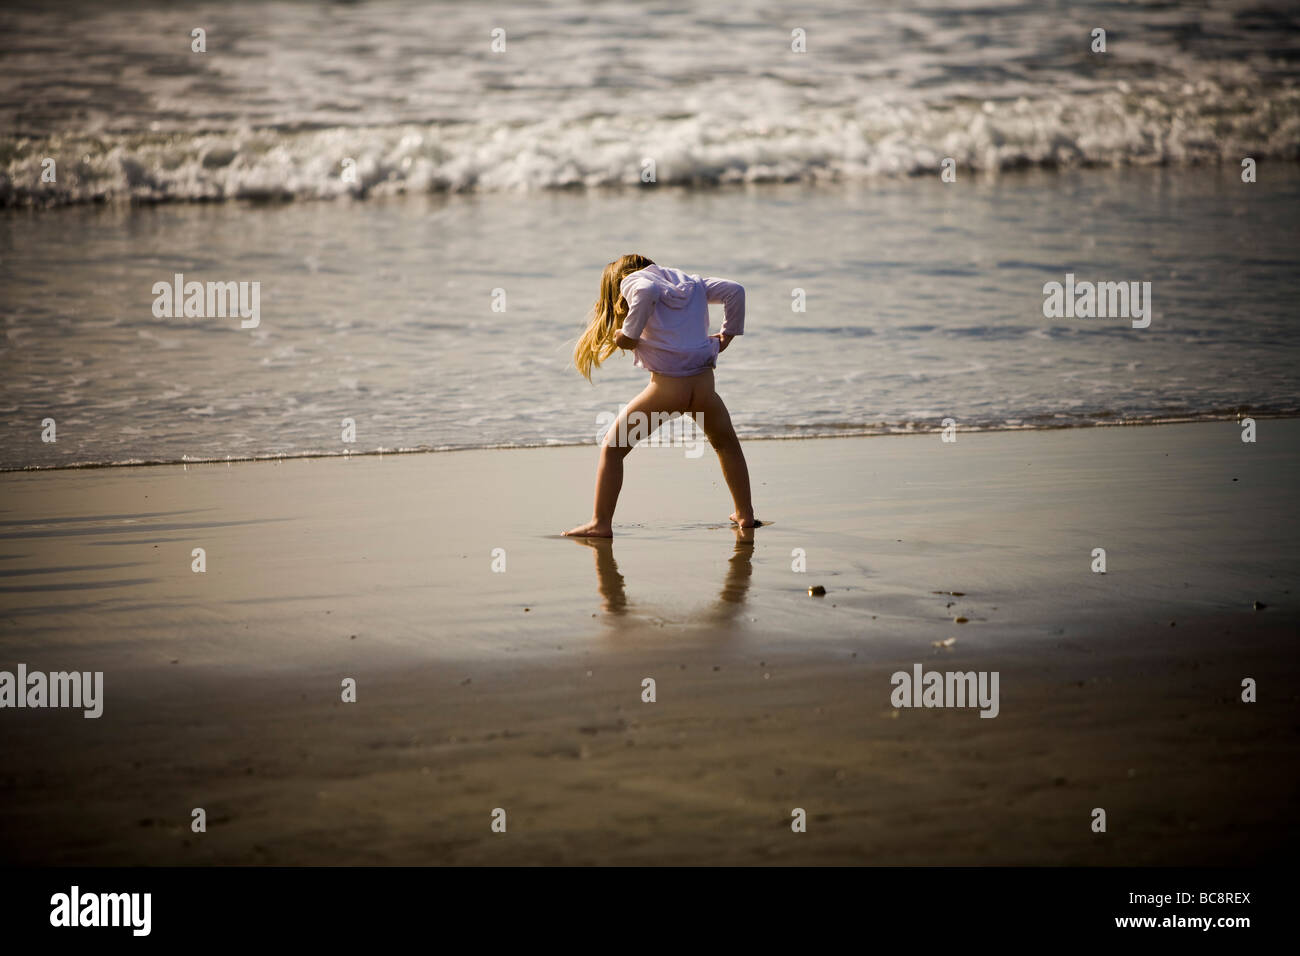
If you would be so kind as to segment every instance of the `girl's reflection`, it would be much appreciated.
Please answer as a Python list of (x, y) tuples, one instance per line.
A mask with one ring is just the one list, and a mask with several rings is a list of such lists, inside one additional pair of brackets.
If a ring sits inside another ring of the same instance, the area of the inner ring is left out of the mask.
[[(752, 574), (752, 559), (755, 543), (754, 528), (733, 528), (735, 543), (718, 599), (706, 614), (711, 621), (728, 620), (739, 613), (744, 603)], [(625, 590), (625, 581), (613, 555), (613, 538), (576, 537), (571, 540), (594, 551), (598, 590), (603, 600), (603, 609), (610, 615), (626, 615), (629, 605)]]

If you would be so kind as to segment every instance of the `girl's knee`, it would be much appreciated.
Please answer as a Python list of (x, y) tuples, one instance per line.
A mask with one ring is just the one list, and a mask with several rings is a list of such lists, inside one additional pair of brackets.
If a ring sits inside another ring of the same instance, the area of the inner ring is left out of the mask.
[(740, 446), (739, 440), (734, 428), (729, 427), (724, 430), (717, 432), (708, 435), (710, 443), (714, 450), (720, 452), (732, 450)]
[(612, 457), (620, 460), (626, 457), (634, 446), (630, 441), (622, 443), (616, 438), (611, 437), (606, 439), (602, 445), (601, 453), (603, 457)]

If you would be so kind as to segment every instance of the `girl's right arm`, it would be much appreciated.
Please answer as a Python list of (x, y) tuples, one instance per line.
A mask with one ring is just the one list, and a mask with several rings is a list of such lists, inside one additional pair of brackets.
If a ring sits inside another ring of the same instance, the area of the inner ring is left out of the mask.
[(654, 286), (648, 281), (634, 273), (624, 278), (619, 289), (628, 306), (628, 311), (615, 337), (615, 344), (622, 349), (634, 349), (655, 305)]

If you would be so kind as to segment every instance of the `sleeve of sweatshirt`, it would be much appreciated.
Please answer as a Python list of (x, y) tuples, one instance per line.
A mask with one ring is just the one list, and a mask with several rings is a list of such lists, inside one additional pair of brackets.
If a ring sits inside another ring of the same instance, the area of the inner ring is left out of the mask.
[(628, 305), (628, 312), (623, 321), (622, 328), (623, 334), (630, 338), (639, 338), (654, 308), (657, 296), (654, 284), (646, 278), (634, 274), (626, 277), (620, 285), (620, 291)]
[(724, 317), (721, 330), (723, 335), (741, 335), (744, 331), (745, 309), (745, 292), (743, 286), (731, 280), (710, 277), (704, 279), (708, 303), (722, 303), (724, 308)]

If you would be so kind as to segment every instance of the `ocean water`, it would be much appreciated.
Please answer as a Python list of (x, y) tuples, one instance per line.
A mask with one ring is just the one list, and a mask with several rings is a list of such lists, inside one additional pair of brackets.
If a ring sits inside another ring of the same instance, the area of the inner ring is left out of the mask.
[[(709, 0), (673, 4), (558, 2), (506, 6), (397, 0), (363, 3), (71, 3), (54, 1), (0, 10), (1, 202), (46, 204), (125, 196), (140, 200), (299, 197), (638, 185), (644, 158), (654, 158), (659, 184), (813, 181), (931, 172), (947, 156), (969, 169), (1209, 162), (1300, 156), (1300, 9), (1294, 4), (1236, 0), (1191, 3), (961, 0), (925, 4), (832, 0), (796, 5)], [(59, 182), (41, 183), (41, 160), (60, 160)], [(1091, 31), (1106, 29), (1106, 53), (1091, 52)], [(206, 29), (206, 53), (191, 52), (193, 29)], [(793, 30), (804, 30), (806, 53), (792, 52)], [(492, 30), (504, 30), (505, 51), (492, 52)], [(355, 161), (356, 183), (341, 176), (345, 158)]]
[[(543, 4), (514, 8), (409, 3), (157, 5), (60, 3), (0, 11), (0, 213), (0, 469), (587, 442), (645, 379), (619, 355), (588, 386), (568, 359), (605, 261), (630, 250), (694, 272), (732, 277), (748, 288), (748, 332), (721, 357), (718, 382), (744, 437), (767, 438), (918, 431), (952, 418), (963, 428), (1034, 428), (1300, 413), (1297, 228), (1300, 193), (1300, 15), (1291, 7), (1241, 3), (875, 5), (820, 2), (791, 12), (766, 4)], [(1151, 282), (1152, 322), (1043, 317), (1043, 284), (1078, 280)], [(260, 325), (241, 329), (238, 318), (155, 316), (153, 286), (181, 273), (187, 281), (260, 283)], [(1107, 29), (1107, 53), (1088, 51), (1093, 27)], [(190, 53), (190, 30), (207, 29), (207, 53)], [(807, 54), (789, 51), (793, 28), (807, 31)], [(1258, 182), (1241, 181), (1243, 156), (1258, 161)], [(942, 158), (956, 160), (957, 182), (939, 180)], [(507, 31), (504, 54), (488, 47), (496, 27)], [(41, 182), (44, 159), (55, 159), (56, 182)], [(644, 159), (654, 159), (656, 182), (642, 182)], [(343, 442), (343, 419), (355, 421), (356, 442)]]

